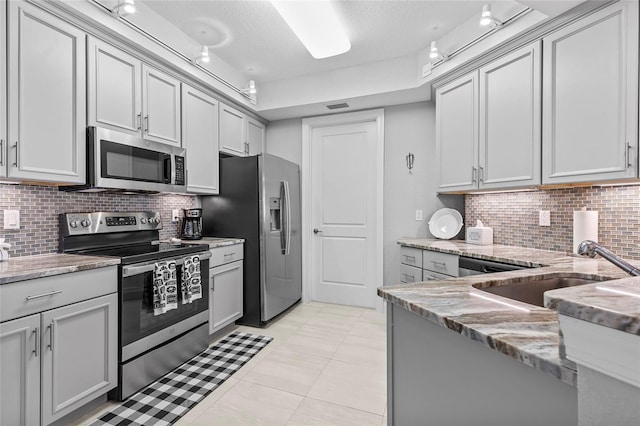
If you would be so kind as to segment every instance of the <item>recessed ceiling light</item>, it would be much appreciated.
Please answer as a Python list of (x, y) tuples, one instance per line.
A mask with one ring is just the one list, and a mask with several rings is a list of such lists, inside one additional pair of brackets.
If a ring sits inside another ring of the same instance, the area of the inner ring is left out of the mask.
[(314, 58), (320, 59), (338, 55), (350, 50), (351, 44), (341, 23), (335, 11), (331, 1), (301, 1), (271, 0), (272, 4), (305, 47)]

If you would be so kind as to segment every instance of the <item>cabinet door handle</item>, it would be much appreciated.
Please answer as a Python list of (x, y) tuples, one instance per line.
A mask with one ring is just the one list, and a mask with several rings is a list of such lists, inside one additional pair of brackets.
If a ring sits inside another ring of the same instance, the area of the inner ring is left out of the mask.
[(475, 183), (477, 179), (477, 169), (476, 167), (472, 167), (472, 183)]
[(2, 139), (0, 139), (0, 166), (3, 166), (4, 164), (4, 154), (3, 150), (4, 146), (4, 140)]
[(137, 126), (137, 130), (141, 130), (142, 125), (141, 120), (142, 122), (141, 113), (140, 113), (135, 117), (137, 117), (136, 120)]
[(482, 182), (484, 181), (484, 167), (480, 166), (479, 169), (479, 181)]
[(145, 127), (144, 131), (145, 133), (149, 133), (149, 117), (148, 115), (144, 117), (145, 123)]
[(628, 168), (632, 167), (631, 154), (632, 147), (630, 143), (628, 141), (626, 144), (626, 151), (625, 149), (626, 155), (626, 160), (627, 168)]
[(37, 326), (32, 333), (33, 334), (35, 334), (35, 343), (34, 348), (32, 352), (32, 354), (33, 352), (35, 357), (38, 357), (39, 340), (39, 329)]
[(215, 292), (215, 280), (213, 276), (210, 279), (211, 287), (211, 291), (214, 292)]
[(14, 166), (17, 168), (19, 168), (19, 152), (18, 141), (16, 141), (14, 145), (15, 151), (16, 149), (15, 161)]
[(53, 291), (37, 295), (27, 296), (26, 299), (27, 301), (39, 298), (55, 295), (63, 292), (60, 290), (55, 290), (57, 291)]
[(54, 323), (52, 323), (48, 325), (47, 328), (49, 331), (49, 343), (48, 348), (51, 352), (53, 351), (54, 329)]

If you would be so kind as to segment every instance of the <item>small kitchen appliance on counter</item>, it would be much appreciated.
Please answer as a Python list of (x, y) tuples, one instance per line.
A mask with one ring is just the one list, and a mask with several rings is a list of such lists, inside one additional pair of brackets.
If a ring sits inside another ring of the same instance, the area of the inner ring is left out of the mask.
[(198, 240), (202, 238), (202, 208), (194, 208), (192, 209), (184, 209), (184, 215), (182, 225), (181, 234), (181, 238), (187, 240)]
[(493, 245), (493, 228), (484, 226), (481, 220), (477, 220), (477, 223), (475, 227), (468, 227), (466, 231), (466, 243), (472, 244), (485, 245)]

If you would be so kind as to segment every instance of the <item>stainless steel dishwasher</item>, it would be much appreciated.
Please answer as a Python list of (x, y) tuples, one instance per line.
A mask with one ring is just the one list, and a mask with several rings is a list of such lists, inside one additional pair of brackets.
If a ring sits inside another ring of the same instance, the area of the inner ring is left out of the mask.
[(459, 265), (458, 274), (460, 277), (480, 274), (493, 273), (524, 269), (528, 269), (528, 267), (519, 265), (509, 264), (498, 262), (461, 256), (459, 258)]

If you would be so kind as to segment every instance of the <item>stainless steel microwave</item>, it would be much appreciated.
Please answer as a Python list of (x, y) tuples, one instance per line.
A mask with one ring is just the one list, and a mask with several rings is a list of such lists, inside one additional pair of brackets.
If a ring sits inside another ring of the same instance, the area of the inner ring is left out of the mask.
[(99, 192), (104, 191), (159, 192), (173, 192), (186, 193), (185, 168), (185, 149), (147, 140), (141, 137), (97, 127), (87, 127), (87, 180), (86, 185), (58, 187), (62, 190), (67, 191)]

